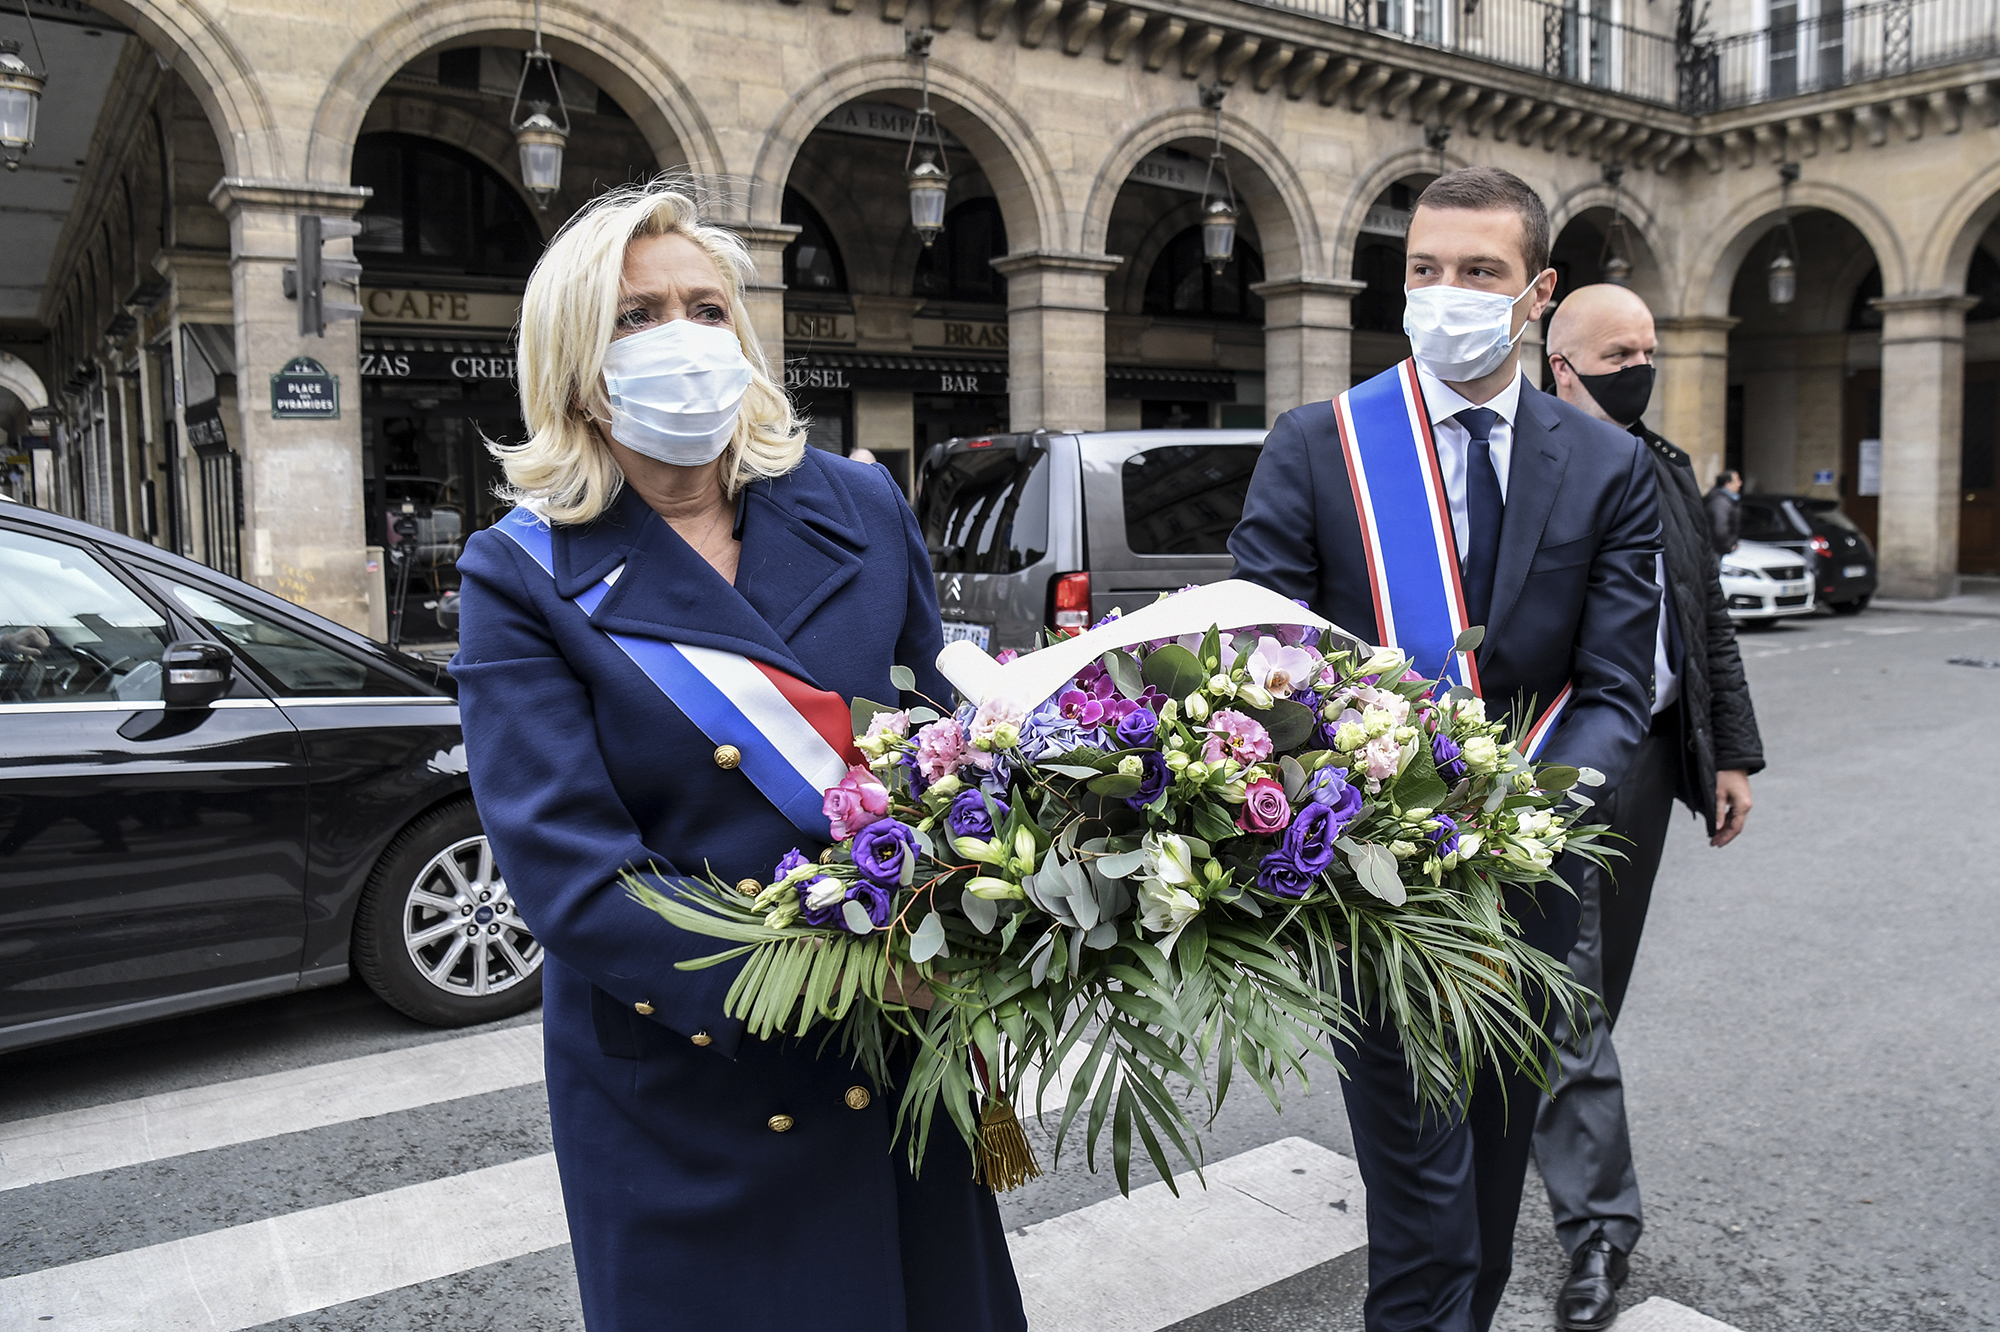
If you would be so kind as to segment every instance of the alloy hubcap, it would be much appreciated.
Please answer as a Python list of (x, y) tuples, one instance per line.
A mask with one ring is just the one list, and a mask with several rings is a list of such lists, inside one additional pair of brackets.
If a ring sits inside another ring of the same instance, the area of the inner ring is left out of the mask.
[(401, 918), (406, 950), (420, 972), (437, 988), (457, 996), (486, 996), (510, 989), (535, 973), (542, 964), (544, 952), (516, 911), (484, 836), (473, 836), (450, 845), (431, 859), (412, 883)]

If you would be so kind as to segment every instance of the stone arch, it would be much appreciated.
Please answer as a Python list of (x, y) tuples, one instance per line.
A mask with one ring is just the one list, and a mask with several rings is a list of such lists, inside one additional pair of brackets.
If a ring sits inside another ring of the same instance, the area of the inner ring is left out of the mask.
[(1950, 197), (1925, 241), (1912, 283), (1917, 290), (1950, 293), (1962, 292), (1972, 256), (1984, 233), (2000, 216), (2000, 161), (1973, 176)]
[[(1666, 253), (1653, 239), (1661, 232), (1655, 215), (1625, 190), (1617, 192), (1615, 202), (1628, 234), (1636, 238), (1641, 253), (1625, 257), (1633, 263), (1632, 288), (1658, 314), (1678, 313), (1669, 304), (1681, 287), (1671, 270)], [(1552, 242), (1572, 223), (1592, 212), (1612, 210), (1614, 190), (1600, 181), (1562, 195), (1550, 209), (1550, 231)]]
[(1367, 211), (1384, 191), (1404, 178), (1417, 175), (1434, 176), (1470, 164), (1447, 153), (1441, 166), (1437, 150), (1412, 148), (1393, 154), (1377, 163), (1367, 174), (1357, 180), (1342, 211), (1336, 233), (1336, 248), (1332, 258), (1335, 274), (1344, 277), (1352, 272), (1362, 233), (1361, 228)]
[[(1738, 267), (1754, 245), (1778, 222), (1782, 195), (1778, 186), (1771, 186), (1740, 202), (1720, 224), (1707, 233), (1684, 271), (1681, 307), (1687, 314), (1726, 317)], [(1854, 227), (1868, 243), (1882, 269), (1885, 294), (1905, 292), (1909, 269), (1904, 249), (1893, 227), (1874, 204), (1849, 189), (1816, 181), (1801, 181), (1790, 188), (1790, 207), (1795, 210), (1818, 208), (1834, 214)]]
[[(1237, 196), (1255, 222), (1267, 278), (1322, 275), (1323, 246), (1309, 192), (1282, 150), (1256, 127), (1225, 112), (1221, 125), (1223, 145), (1237, 154), (1237, 165), (1252, 167), (1249, 179), (1234, 179)], [(1081, 243), (1086, 252), (1101, 250), (1109, 231), (1114, 203), (1139, 162), (1149, 153), (1177, 141), (1196, 140), (1212, 144), (1216, 128), (1212, 112), (1186, 106), (1160, 114), (1142, 123), (1114, 147), (1094, 177), (1084, 211)]]
[[(967, 146), (992, 185), (1007, 229), (1010, 249), (1016, 252), (1059, 245), (1064, 213), (1054, 169), (1043, 152), (1030, 125), (994, 87), (935, 56), (930, 60), (929, 86), (938, 122)], [(750, 177), (749, 220), (755, 226), (780, 226), (782, 193), (804, 141), (825, 117), (840, 106), (873, 93), (913, 94), (922, 80), (915, 61), (904, 55), (876, 55), (857, 58), (830, 68), (787, 101), (761, 142)]]
[(219, 23), (199, 6), (163, 0), (103, 0), (95, 6), (108, 17), (131, 29), (187, 83), (205, 112), (222, 148), (226, 175), (281, 179), (288, 174), (281, 134), (273, 110), (251, 61)]
[[(544, 45), (560, 64), (573, 68), (612, 95), (630, 115), (664, 169), (684, 165), (700, 178), (720, 176), (724, 159), (717, 138), (690, 91), (660, 54), (629, 28), (571, 0), (548, 0), (541, 10)], [(306, 152), (306, 173), (312, 181), (347, 181), (353, 144), (377, 96), (393, 75), (418, 56), (436, 48), (479, 43), (527, 49), (532, 39), (518, 6), (495, 0), (428, 0), (405, 10), (360, 39), (336, 72), (318, 109)]]
[(430, 139), (463, 150), (487, 165), (507, 184), (535, 218), (545, 241), (550, 240), (563, 218), (536, 209), (536, 201), (521, 183), (513, 136), (498, 124), (469, 115), (459, 108), (420, 98), (387, 95), (377, 98), (357, 130), (356, 138), (366, 133), (389, 132)]
[(25, 361), (9, 352), (0, 351), (0, 389), (13, 394), (30, 412), (48, 406), (49, 398), (45, 385), (35, 370)]
[[(1146, 287), (1154, 266), (1169, 245), (1189, 228), (1199, 225), (1203, 217), (1199, 198), (1190, 195), (1185, 203), (1154, 219), (1141, 244), (1129, 248), (1122, 268), (1106, 282), (1116, 291), (1107, 291), (1107, 303), (1112, 313), (1137, 314), (1142, 311)], [(1239, 241), (1245, 238), (1239, 233)]]

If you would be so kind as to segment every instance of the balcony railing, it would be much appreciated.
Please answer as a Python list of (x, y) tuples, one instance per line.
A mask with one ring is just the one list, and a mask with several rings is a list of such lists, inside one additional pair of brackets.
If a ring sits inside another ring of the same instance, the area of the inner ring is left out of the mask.
[(1761, 30), (1718, 37), (1698, 31), (1690, 36), (1637, 28), (1613, 20), (1610, 0), (1262, 0), (1273, 8), (1309, 13), (1337, 24), (1369, 31), (1692, 113), (1708, 112), (1832, 88), (2000, 52), (2000, 0), (1879, 0), (1844, 8), (1841, 0), (1770, 0), (1771, 25)]

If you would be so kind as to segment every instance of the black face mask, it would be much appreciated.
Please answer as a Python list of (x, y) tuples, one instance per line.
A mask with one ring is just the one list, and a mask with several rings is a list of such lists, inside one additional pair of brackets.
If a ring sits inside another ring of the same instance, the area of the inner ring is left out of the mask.
[(1635, 424), (1643, 415), (1648, 405), (1655, 381), (1655, 367), (1650, 364), (1636, 364), (1608, 374), (1586, 375), (1572, 371), (1611, 420), (1625, 427)]

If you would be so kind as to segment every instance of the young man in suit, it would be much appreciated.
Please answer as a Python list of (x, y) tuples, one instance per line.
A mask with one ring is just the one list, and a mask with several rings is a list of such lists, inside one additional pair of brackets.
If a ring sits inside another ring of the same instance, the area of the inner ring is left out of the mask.
[(1552, 1097), (1541, 1101), (1533, 1150), (1548, 1192), (1558, 1236), (1571, 1258), (1571, 1272), (1556, 1302), (1556, 1326), (1564, 1332), (1600, 1332), (1613, 1324), (1630, 1254), (1642, 1233), (1641, 1209), (1624, 1107), (1621, 1070), (1610, 1037), (1627, 989), (1676, 796), (1705, 819), (1713, 846), (1727, 845), (1741, 830), (1751, 807), (1749, 776), (1764, 767), (1761, 743), (1711, 541), (1710, 518), (1687, 455), (1642, 424), (1654, 381), (1655, 325), (1646, 303), (1626, 288), (1606, 284), (1581, 287), (1566, 298), (1550, 321), (1549, 358), (1561, 400), (1640, 439), (1659, 487), (1663, 547), (1656, 577), (1665, 595), (1656, 635), (1651, 727), (1623, 783), (1600, 807), (1628, 858), (1605, 870), (1591, 865), (1572, 878), (1582, 906), (1580, 930), (1568, 963), (1579, 979), (1601, 997), (1574, 1031), (1562, 1031)]
[[(1239, 576), (1275, 589), (1363, 637), (1398, 640), (1428, 675), (1452, 662), (1450, 625), (1485, 625), (1474, 672), (1492, 715), (1562, 707), (1544, 760), (1599, 769), (1615, 787), (1645, 735), (1660, 593), (1652, 577), (1660, 538), (1654, 474), (1635, 438), (1529, 386), (1519, 370), (1519, 337), (1552, 298), (1548, 218), (1539, 196), (1509, 172), (1475, 167), (1441, 176), (1420, 196), (1407, 237), (1406, 320), (1415, 358), (1330, 403), (1314, 403), (1283, 414), (1271, 429), (1230, 547)], [(1370, 1021), (1346, 1054), (1343, 1092), (1369, 1202), (1370, 1288), (1365, 1311), (1368, 1332), (1485, 1332), (1507, 1280), (1538, 1091), (1519, 1070), (1486, 1068), (1473, 1085), (1463, 1115), (1427, 1115), (1418, 1107), (1394, 1028)], [(1553, 957), (1566, 958), (1576, 935), (1577, 900), (1547, 885), (1538, 894), (1510, 890), (1506, 904), (1529, 941)], [(1448, 504), (1378, 503), (1375, 480), (1400, 470), (1440, 480)], [(1417, 524), (1436, 547), (1384, 562), (1384, 530)], [(1458, 571), (1438, 589), (1441, 565)]]

